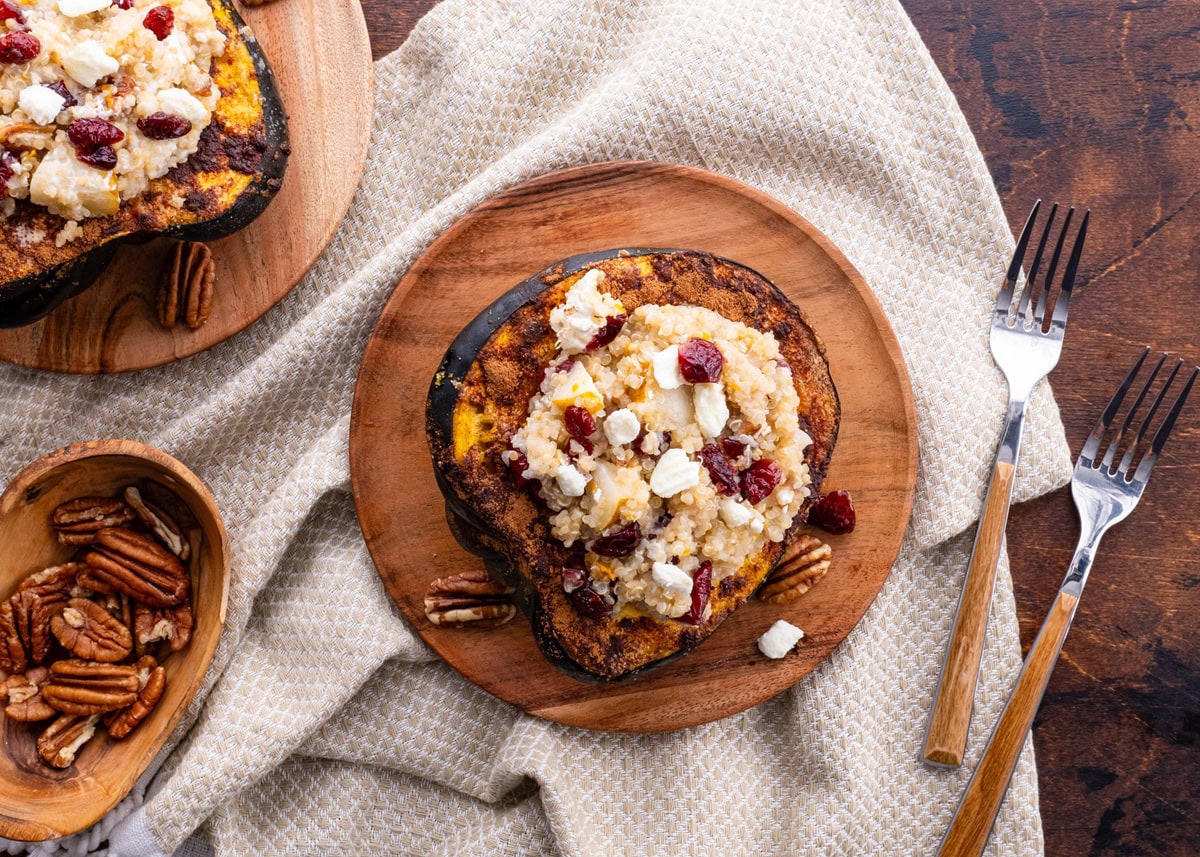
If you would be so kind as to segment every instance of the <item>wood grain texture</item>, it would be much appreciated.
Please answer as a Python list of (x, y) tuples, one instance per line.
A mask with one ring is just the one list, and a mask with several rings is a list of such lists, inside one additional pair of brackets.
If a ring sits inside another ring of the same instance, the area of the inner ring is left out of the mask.
[(288, 117), (292, 151), (281, 191), (262, 215), (243, 231), (211, 244), (216, 265), (215, 296), (210, 320), (196, 332), (182, 326), (167, 330), (156, 319), (156, 294), (171, 242), (164, 239), (122, 248), (104, 276), (82, 295), (63, 304), (42, 321), (26, 327), (0, 331), (0, 360), (38, 368), (88, 374), (127, 371), (164, 364), (205, 350), (244, 329), (282, 299), (303, 276), (332, 237), (356, 190), (367, 148), (373, 115), (372, 73), (368, 35), (360, 7), (355, 0), (290, 0), (240, 9), (272, 65)]
[(1034, 642), (1029, 651), (1010, 698), (1001, 715), (946, 834), (939, 853), (943, 857), (979, 857), (982, 853), (1048, 682), (1071, 624), (1079, 599), (1074, 595), (1058, 593)]
[(31, 842), (68, 835), (92, 825), (127, 794), (175, 728), (205, 675), (224, 625), (228, 590), (230, 548), (225, 526), (211, 494), (192, 472), (165, 453), (132, 441), (110, 440), (75, 444), (42, 457), (12, 479), (0, 499), (0, 599), (6, 599), (26, 575), (66, 561), (76, 550), (58, 543), (50, 524), (50, 514), (60, 503), (82, 496), (117, 496), (122, 489), (139, 480), (151, 479), (170, 489), (186, 503), (199, 523), (200, 534), (190, 565), (195, 626), (189, 646), (165, 660), (167, 687), (155, 710), (128, 738), (115, 743), (102, 730), (81, 750), (73, 767), (60, 771), (48, 767), (39, 760), (34, 745), (40, 730), (11, 722), (0, 713), (0, 837)]
[[(816, 667), (853, 628), (879, 591), (899, 550), (910, 511), (916, 475), (916, 429), (910, 389), (899, 347), (873, 294), (841, 254), (806, 221), (769, 197), (731, 179), (687, 167), (629, 162), (592, 165), (543, 176), (489, 201), (453, 226), (416, 262), (390, 299), (368, 344), (355, 395), (350, 436), (351, 476), (360, 523), (376, 567), (404, 616), (441, 657), (485, 690), (540, 717), (586, 728), (640, 732), (676, 729), (731, 715), (774, 696)], [(700, 249), (741, 262), (767, 277), (798, 305), (823, 341), (843, 412), (838, 441), (824, 488), (852, 492), (859, 524), (853, 535), (821, 537), (833, 547), (833, 565), (825, 579), (802, 598), (782, 606), (750, 599), (689, 655), (628, 682), (609, 685), (585, 684), (559, 671), (540, 655), (527, 622), (521, 618), (495, 630), (452, 629), (430, 625), (422, 604), (431, 580), (481, 565), (457, 545), (445, 523), (442, 495), (435, 484), (425, 428), (425, 400), (437, 366), (460, 329), (509, 288), (567, 256), (626, 247)], [(755, 641), (779, 617), (805, 629), (804, 645), (785, 659), (771, 662), (758, 652)]]
[(1015, 471), (1008, 462), (996, 462), (977, 530), (977, 535), (947, 647), (938, 690), (932, 709), (922, 755), (931, 763), (946, 766), (962, 765), (991, 603), (997, 565), (1004, 534)]

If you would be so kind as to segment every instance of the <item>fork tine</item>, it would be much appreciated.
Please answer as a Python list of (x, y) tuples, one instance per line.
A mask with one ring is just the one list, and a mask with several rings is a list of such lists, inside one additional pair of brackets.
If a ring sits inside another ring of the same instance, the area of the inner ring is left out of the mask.
[[(1155, 434), (1149, 452), (1143, 456), (1132, 478), (1144, 482), (1148, 477), (1187, 399), (1200, 368), (1194, 368), (1190, 376)], [(1183, 362), (1181, 357), (1167, 383), (1160, 392), (1154, 406), (1156, 410)], [(1139, 440), (1149, 424), (1149, 416), (1139, 434)], [(1121, 472), (1127, 474), (1128, 465), (1122, 460), (1123, 468)], [(1126, 458), (1132, 458), (1127, 454)]]
[(1069, 308), (1069, 304), (1086, 236), (1090, 215), (1090, 210), (1085, 210), (1068, 263), (1063, 279), (1061, 292), (1053, 307), (1052, 316), (1052, 323), (1056, 325), (1065, 325)]
[(1086, 461), (1087, 466), (1090, 466), (1099, 448), (1103, 436), (1115, 416), (1126, 393), (1145, 360), (1150, 350), (1150, 346), (1145, 346), (1142, 353), (1116, 392), (1089, 435), (1080, 455), (1080, 459)]
[[(1109, 444), (1102, 463), (1102, 469), (1111, 470), (1116, 453), (1120, 444), (1164, 363), (1167, 355), (1164, 351), (1160, 357), (1131, 407), (1128, 411), (1120, 428)], [(1121, 465), (1122, 469), (1128, 465), (1129, 455), (1139, 444), (1143, 436), (1147, 423), (1143, 422), (1135, 440), (1128, 445), (1127, 454)], [(1173, 374), (1167, 382), (1168, 387), (1173, 378)], [(1152, 409), (1149, 416), (1153, 416), (1154, 410)]]
[(1007, 314), (1010, 309), (1015, 286), (1019, 275), (1026, 250), (1041, 204), (1040, 198), (1034, 204), (1019, 238), (1006, 275), (1004, 284), (997, 298), (996, 311)]
[(1044, 226), (1033, 261), (1027, 272), (1025, 286), (1022, 292), (1017, 313), (1018, 321), (1023, 322), (1029, 306), (1031, 297), (1037, 286), (1037, 276), (1041, 263), (1048, 238), (1058, 210), (1058, 203), (1054, 203)]
[(1044, 285), (1035, 309), (1034, 320), (1036, 327), (1041, 328), (1044, 322), (1044, 317), (1054, 280), (1066, 236), (1075, 210), (1073, 205), (1068, 210), (1053, 253), (1049, 267), (1043, 281)]

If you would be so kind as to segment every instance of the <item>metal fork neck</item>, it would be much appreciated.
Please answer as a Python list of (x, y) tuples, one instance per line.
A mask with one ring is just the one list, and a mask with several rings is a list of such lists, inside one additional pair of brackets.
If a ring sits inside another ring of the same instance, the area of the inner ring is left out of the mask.
[(1023, 430), (1026, 404), (1028, 396), (1020, 397), (1014, 394), (1010, 394), (1004, 426), (996, 454), (996, 462), (1015, 465), (1018, 456)]
[(1069, 565), (1059, 591), (1079, 597), (1086, 583), (1098, 546), (1107, 527), (1090, 526), (1085, 520), (1082, 526), (1081, 534), (1074, 554)]

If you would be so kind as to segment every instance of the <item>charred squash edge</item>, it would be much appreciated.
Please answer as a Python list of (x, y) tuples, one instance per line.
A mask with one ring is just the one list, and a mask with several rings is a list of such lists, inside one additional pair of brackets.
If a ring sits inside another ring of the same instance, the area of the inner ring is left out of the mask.
[[(434, 376), (426, 402), (427, 435), (434, 460), (435, 481), (445, 501), (448, 528), (460, 547), (481, 559), (490, 574), (515, 589), (514, 597), (529, 621), (541, 654), (554, 666), (571, 677), (584, 682), (605, 684), (624, 682), (680, 658), (693, 650), (695, 643), (615, 677), (590, 671), (570, 657), (542, 621), (542, 606), (536, 590), (507, 555), (514, 548), (489, 534), (490, 525), (473, 511), (468, 498), (462, 498), (442, 472), (438, 450), (454, 450), (454, 420), (461, 387), (483, 346), (518, 310), (548, 288), (549, 278), (558, 283), (591, 265), (623, 255), (636, 256), (697, 252), (679, 249), (649, 248), (626, 248), (575, 255), (550, 266), (510, 289), (470, 321), (452, 342)], [(770, 543), (757, 555), (773, 566), (782, 552), (784, 543)], [(722, 257), (712, 257), (746, 271), (778, 290), (770, 280), (742, 263)], [(818, 489), (828, 463), (828, 459), (812, 471), (813, 491)], [(793, 537), (802, 520), (799, 515), (785, 541)], [(836, 389), (830, 381), (835, 408), (840, 412)], [(836, 425), (828, 453), (836, 445)], [(722, 617), (722, 622), (733, 612), (733, 608)]]
[[(246, 227), (263, 212), (281, 186), (290, 149), (285, 111), (274, 75), (262, 48), (229, 0), (209, 0), (217, 20), (231, 42), (235, 40), (244, 46), (252, 62), (255, 75), (239, 77), (239, 86), (256, 87), (265, 145), (258, 168), (232, 202), (219, 209), (215, 216), (152, 230), (117, 230), (113, 236), (46, 270), (0, 284), (0, 328), (20, 327), (43, 317), (65, 301), (83, 292), (104, 272), (121, 244), (160, 236), (199, 241), (210, 241), (230, 235)], [(230, 92), (224, 90), (214, 113), (214, 121), (220, 116), (227, 99), (244, 99), (247, 91), (240, 89)], [(219, 73), (225, 59), (227, 72), (237, 60), (228, 53), (214, 62)], [(151, 189), (164, 190), (171, 181), (169, 174), (151, 182)], [(232, 175), (236, 171), (227, 166), (219, 172)], [(124, 202), (123, 207), (136, 203), (135, 199)], [(69, 243), (62, 251), (70, 253)], [(52, 235), (42, 241), (53, 241)], [(202, 175), (215, 175), (207, 170)]]

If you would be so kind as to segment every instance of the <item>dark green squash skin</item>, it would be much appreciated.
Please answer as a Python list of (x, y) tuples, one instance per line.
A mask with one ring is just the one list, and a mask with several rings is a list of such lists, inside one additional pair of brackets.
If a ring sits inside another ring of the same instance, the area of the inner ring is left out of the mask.
[(212, 241), (235, 233), (246, 227), (261, 214), (281, 187), (290, 151), (286, 115), (274, 74), (257, 40), (244, 36), (245, 22), (228, 0), (211, 0), (227, 9), (253, 61), (261, 95), (265, 148), (256, 176), (232, 205), (215, 217), (199, 222), (184, 224), (153, 232), (144, 231), (121, 235), (44, 272), (0, 284), (0, 329), (20, 327), (41, 319), (67, 300), (83, 292), (103, 274), (121, 244), (142, 242), (160, 236), (192, 241)]

